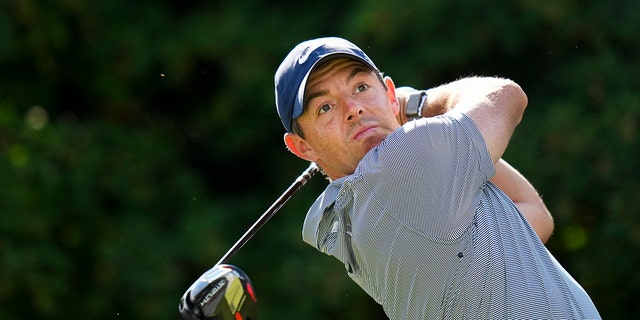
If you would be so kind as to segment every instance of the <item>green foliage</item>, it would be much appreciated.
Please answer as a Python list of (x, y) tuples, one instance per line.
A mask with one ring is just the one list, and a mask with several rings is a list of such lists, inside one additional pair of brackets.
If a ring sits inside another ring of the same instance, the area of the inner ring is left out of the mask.
[[(640, 1), (598, 1), (410, 1), (392, 3), (372, 0), (350, 2), (328, 1), (310, 4), (293, 1), (142, 1), (22, 0), (0, 2), (0, 182), (0, 318), (176, 319), (178, 300), (186, 288), (221, 256), (307, 165), (287, 152), (282, 143), (283, 130), (274, 110), (273, 75), (282, 57), (299, 41), (318, 36), (335, 35), (346, 37), (360, 45), (397, 84), (428, 88), (467, 75), (497, 75), (515, 79), (529, 95), (529, 108), (504, 157), (534, 182), (556, 219), (556, 231), (548, 247), (587, 290), (605, 318), (631, 318), (640, 314), (633, 298), (639, 294), (640, 280), (633, 270), (640, 262), (640, 185), (637, 158), (640, 115), (640, 45), (635, 31), (640, 23)], [(306, 209), (327, 183), (316, 177), (231, 261), (249, 274), (257, 289), (262, 319), (385, 319), (379, 307), (349, 280), (339, 263), (301, 242), (300, 231)]]

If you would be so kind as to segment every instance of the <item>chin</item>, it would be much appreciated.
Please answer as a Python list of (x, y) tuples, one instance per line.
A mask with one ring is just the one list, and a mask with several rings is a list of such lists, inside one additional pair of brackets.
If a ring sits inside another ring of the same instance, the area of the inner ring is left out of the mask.
[(376, 139), (371, 139), (371, 141), (367, 141), (366, 143), (365, 154), (369, 152), (372, 149), (380, 145), (384, 140)]

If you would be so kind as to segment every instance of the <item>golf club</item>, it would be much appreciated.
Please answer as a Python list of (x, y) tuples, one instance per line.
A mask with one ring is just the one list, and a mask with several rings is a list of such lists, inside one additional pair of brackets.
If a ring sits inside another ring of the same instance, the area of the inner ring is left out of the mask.
[(312, 163), (259, 218), (213, 267), (203, 274), (189, 287), (180, 300), (179, 310), (185, 320), (256, 320), (256, 299), (253, 287), (249, 278), (240, 268), (227, 264), (228, 260), (235, 255), (282, 206), (320, 170), (316, 163)]

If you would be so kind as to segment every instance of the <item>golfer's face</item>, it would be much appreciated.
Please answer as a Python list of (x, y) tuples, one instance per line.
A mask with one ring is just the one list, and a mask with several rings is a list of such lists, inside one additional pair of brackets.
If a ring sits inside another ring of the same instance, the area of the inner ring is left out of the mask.
[(388, 91), (375, 72), (358, 62), (347, 59), (338, 59), (328, 63), (314, 72), (308, 80), (305, 95), (305, 109), (303, 115), (297, 120), (305, 136), (305, 140), (313, 150), (316, 158), (315, 160), (332, 179), (352, 174), (360, 161), (369, 150), (378, 145), (399, 125), (395, 117), (397, 110), (397, 103), (392, 90)]

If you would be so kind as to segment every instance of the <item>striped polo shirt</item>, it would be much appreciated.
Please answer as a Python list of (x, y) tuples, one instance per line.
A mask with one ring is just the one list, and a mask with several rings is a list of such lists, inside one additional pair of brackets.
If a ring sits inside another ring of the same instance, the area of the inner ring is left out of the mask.
[(600, 319), (599, 315), (589, 296), (549, 252), (514, 204), (505, 194), (488, 180), (494, 175), (495, 169), (481, 134), (471, 119), (461, 113), (451, 112), (446, 115), (409, 122), (389, 135), (382, 144), (368, 152), (353, 174), (331, 182), (309, 210), (303, 226), (303, 241), (343, 262), (348, 275), (377, 302), (392, 319)]

